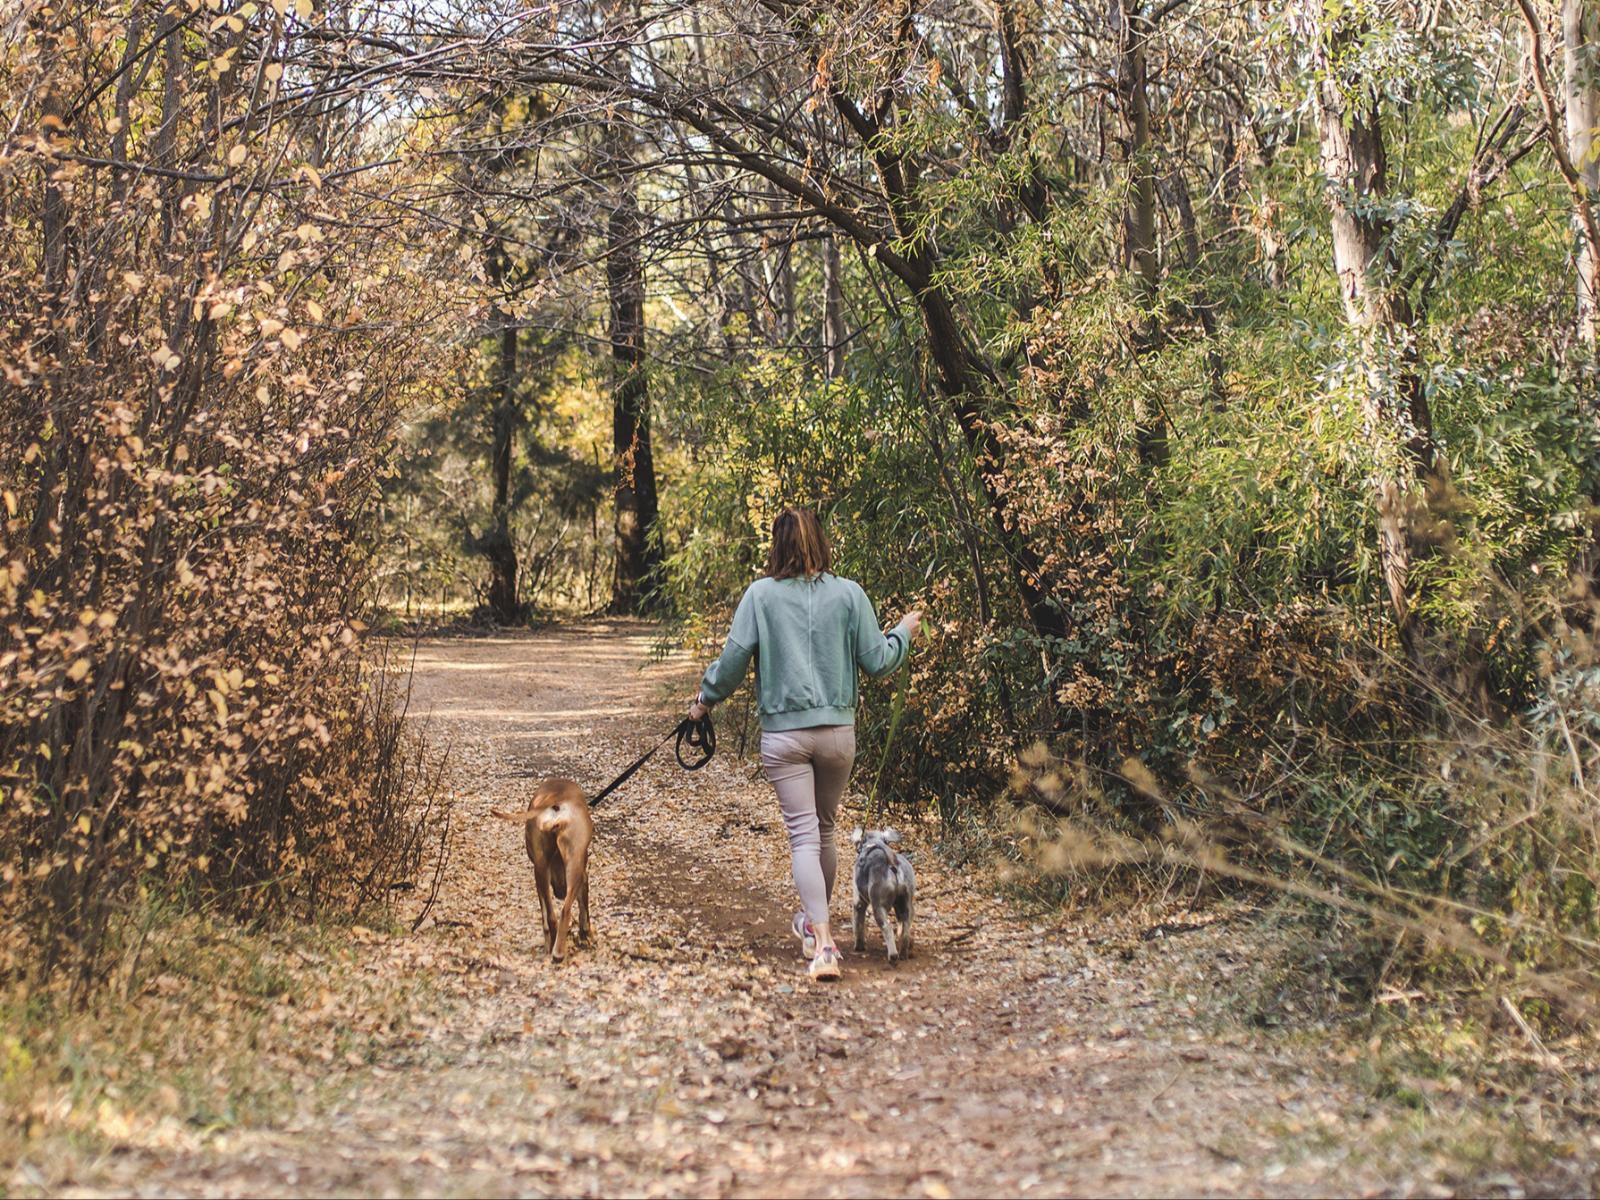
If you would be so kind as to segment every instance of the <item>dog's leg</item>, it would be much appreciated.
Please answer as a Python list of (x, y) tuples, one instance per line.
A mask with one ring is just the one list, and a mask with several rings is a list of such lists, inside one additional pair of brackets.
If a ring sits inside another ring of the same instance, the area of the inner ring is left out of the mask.
[(545, 953), (549, 952), (553, 931), (553, 904), (549, 891), (549, 871), (541, 852), (542, 848), (538, 841), (541, 835), (533, 822), (525, 824), (525, 851), (534, 871), (537, 897), (539, 902), (541, 923), (544, 931)]
[(589, 891), (586, 869), (585, 870), (579, 892), (579, 938), (580, 944), (587, 946), (592, 944), (593, 938), (590, 920)]
[(914, 906), (913, 897), (909, 894), (904, 894), (897, 904), (900, 930), (900, 950), (902, 958), (910, 958), (913, 952), (912, 923)]
[(874, 917), (882, 934), (887, 954), (888, 960), (891, 964), (898, 961), (899, 955), (892, 922), (889, 920), (887, 910), (881, 899), (875, 896), (873, 900)]
[(576, 894), (569, 879), (568, 895), (561, 905), (556, 927), (551, 955), (553, 961), (563, 961), (569, 952), (569, 936), (572, 912), (576, 899)]
[(856, 952), (864, 953), (866, 949), (865, 932), (865, 917), (868, 900), (857, 891), (855, 895), (855, 902), (852, 921), (853, 947)]
[[(569, 939), (574, 908), (577, 904), (586, 884), (586, 865), (582, 858), (568, 859), (566, 896), (560, 909), (552, 958), (557, 961), (564, 960), (569, 952)], [(580, 935), (582, 931), (582, 922), (580, 917)]]
[(574, 908), (585, 888), (589, 838), (587, 831), (575, 825), (570, 825), (560, 831), (558, 841), (565, 870), (564, 885), (564, 898), (557, 921), (552, 958), (557, 961), (564, 960), (569, 952), (569, 939)]
[(545, 937), (545, 950), (547, 954), (554, 948), (556, 927), (555, 922), (554, 899), (551, 893), (549, 865), (541, 858), (536, 858), (534, 864), (536, 883)]

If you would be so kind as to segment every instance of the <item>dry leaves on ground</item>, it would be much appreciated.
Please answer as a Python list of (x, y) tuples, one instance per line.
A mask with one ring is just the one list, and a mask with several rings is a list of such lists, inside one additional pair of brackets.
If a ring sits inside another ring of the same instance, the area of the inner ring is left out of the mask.
[(810, 986), (787, 928), (792, 901), (783, 831), (764, 783), (730, 752), (692, 776), (661, 754), (595, 813), (599, 834), (592, 865), (597, 943), (563, 966), (543, 959), (531, 880), (518, 829), (485, 819), (489, 807), (517, 805), (538, 775), (564, 773), (597, 790), (674, 719), (666, 702), (685, 690), (686, 663), (649, 665), (647, 629), (596, 625), (550, 633), (429, 641), (418, 652), (413, 709), (451, 743), (462, 832), (437, 904), (422, 931), (355, 929), (346, 951), (285, 955), (302, 964), (302, 991), (264, 1008), (294, 1036), (267, 1039), (260, 1070), (298, 1082), (292, 1102), (215, 1132), (184, 1124), (179, 1137), (111, 1125), (98, 1132), (117, 1154), (46, 1161), (26, 1154), (10, 1186), (63, 1193), (856, 1196), (1444, 1193), (1466, 1186), (1502, 1193), (1523, 1187), (1512, 1142), (1478, 1153), (1494, 1112), (1417, 1129), (1411, 1111), (1362, 1094), (1322, 1043), (1332, 1034), (1272, 1035), (1230, 1019), (1225, 1008), (1268, 933), (1226, 910), (1129, 912), (1082, 927), (1020, 912), (985, 879), (954, 875), (931, 850), (932, 825), (907, 831), (919, 853), (918, 955), (896, 968), (885, 963), (875, 930), (837, 988)]

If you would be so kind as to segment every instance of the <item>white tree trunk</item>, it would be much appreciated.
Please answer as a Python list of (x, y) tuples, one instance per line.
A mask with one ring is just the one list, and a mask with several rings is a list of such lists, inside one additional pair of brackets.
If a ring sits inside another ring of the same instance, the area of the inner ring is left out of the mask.
[[(1600, 189), (1600, 163), (1594, 149), (1596, 127), (1600, 120), (1600, 92), (1597, 88), (1600, 47), (1600, 6), (1593, 0), (1562, 0), (1565, 89), (1565, 122), (1570, 156), (1581, 177), (1582, 185), (1592, 198)], [(1591, 347), (1596, 344), (1597, 311), (1600, 307), (1600, 263), (1587, 239), (1580, 235), (1577, 276), (1577, 309), (1579, 337)]]
[(1422, 632), (1413, 612), (1411, 571), (1415, 550), (1414, 511), (1426, 502), (1415, 478), (1436, 469), (1430, 416), (1414, 360), (1413, 313), (1407, 296), (1394, 285), (1397, 266), (1385, 249), (1390, 226), (1380, 207), (1388, 185), (1379, 103), (1337, 77), (1333, 64), (1337, 43), (1360, 32), (1336, 27), (1322, 0), (1303, 0), (1302, 11), (1310, 34), (1317, 76), (1317, 119), (1336, 271), (1348, 325), (1357, 333), (1367, 376), (1361, 399), (1366, 434), (1377, 455), (1378, 468), (1373, 481), (1381, 566), (1390, 605), (1407, 650), (1420, 654)]

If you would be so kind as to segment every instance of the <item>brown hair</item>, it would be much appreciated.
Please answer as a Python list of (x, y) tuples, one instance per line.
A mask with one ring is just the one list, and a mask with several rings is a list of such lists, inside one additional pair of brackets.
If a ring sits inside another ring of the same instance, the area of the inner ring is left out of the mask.
[(766, 571), (768, 576), (775, 579), (816, 576), (831, 570), (831, 549), (818, 517), (810, 508), (787, 508), (775, 519)]

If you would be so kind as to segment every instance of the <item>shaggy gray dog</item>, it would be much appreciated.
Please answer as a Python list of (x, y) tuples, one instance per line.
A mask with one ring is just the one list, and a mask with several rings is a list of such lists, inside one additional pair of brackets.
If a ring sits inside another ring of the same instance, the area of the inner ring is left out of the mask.
[[(910, 854), (896, 852), (893, 847), (901, 841), (901, 835), (892, 829), (867, 831), (858, 826), (852, 833), (852, 842), (857, 850), (854, 873), (854, 912), (852, 925), (855, 951), (865, 952), (865, 915), (869, 903), (884, 941), (889, 963), (912, 954), (912, 924), (915, 882)], [(898, 942), (894, 923), (888, 919), (891, 908), (898, 923)]]

